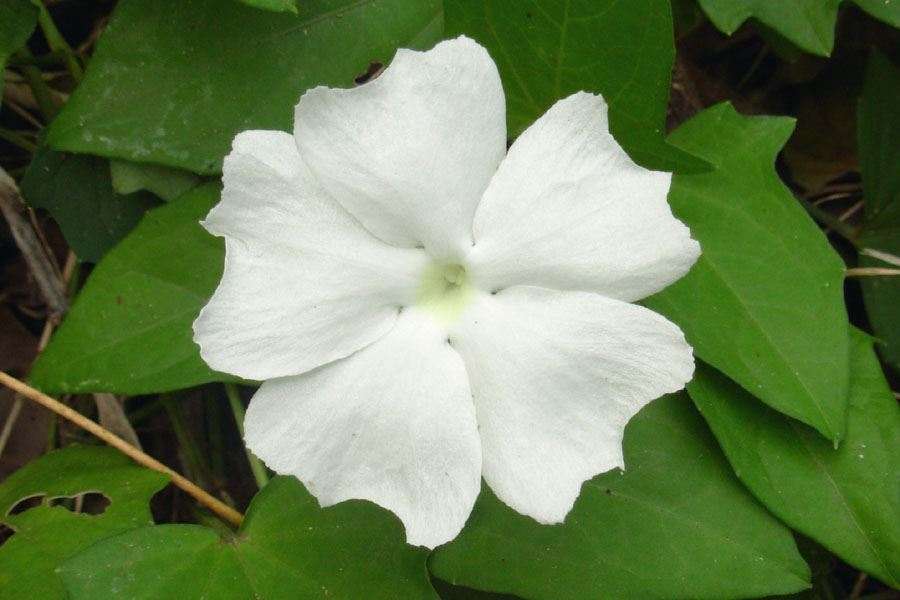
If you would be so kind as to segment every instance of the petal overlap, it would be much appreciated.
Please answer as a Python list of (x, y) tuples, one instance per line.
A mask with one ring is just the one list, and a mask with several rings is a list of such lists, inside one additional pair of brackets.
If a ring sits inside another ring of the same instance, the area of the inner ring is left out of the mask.
[(215, 369), (256, 380), (298, 374), (354, 352), (381, 337), (394, 325), (400, 305), (410, 303), (427, 259), (420, 250), (393, 248), (374, 238), (322, 190), (300, 160), (292, 136), (278, 132), (247, 131), (236, 137), (233, 152), (225, 159), (223, 198), (203, 223), (212, 233), (226, 237), (225, 270), (219, 287), (194, 324), (195, 337), (205, 361)]
[(324, 507), (349, 499), (368, 499), (395, 513), (405, 525), (409, 543), (433, 547), (452, 539), (462, 529), (480, 490), (481, 477), (512, 508), (545, 524), (565, 520), (586, 479), (624, 465), (622, 443), (626, 424), (647, 402), (683, 388), (694, 372), (693, 354), (678, 326), (632, 301), (654, 294), (686, 273), (699, 256), (699, 246), (666, 203), (672, 174), (649, 171), (633, 163), (608, 131), (607, 106), (601, 97), (581, 92), (557, 103), (506, 151), (505, 100), (496, 67), (482, 46), (462, 36), (423, 52), (400, 50), (381, 76), (357, 89), (314, 88), (296, 106), (294, 133), (251, 131), (240, 134), (224, 164), (224, 196), (203, 224), (226, 241), (226, 263), (221, 285), (194, 324), (203, 359), (216, 369), (264, 382), (251, 401), (244, 424), (246, 445), (275, 472), (297, 476)]
[(298, 476), (324, 507), (348, 499), (368, 499), (394, 512), (405, 525), (409, 543), (433, 547), (454, 538), (467, 519), (480, 488), (481, 452), (471, 394), (462, 360), (445, 341), (446, 335), (426, 316), (412, 308), (401, 315), (394, 329), (380, 340), (350, 357), (299, 376), (266, 381), (251, 401), (244, 424), (247, 446), (274, 471)]
[(635, 301), (658, 291), (684, 275), (699, 256), (699, 244), (690, 238), (689, 230), (673, 216), (666, 200), (672, 174), (647, 170), (632, 162), (608, 131), (607, 106), (602, 98), (582, 91), (556, 103), (515, 141), (491, 182), (477, 210), (474, 222), (475, 245), (470, 256), (474, 276), (487, 289), (500, 289), (512, 285), (533, 285), (557, 289), (591, 291), (625, 301)]
[(427, 53), (400, 49), (388, 68), (376, 79), (355, 89), (314, 88), (303, 95), (296, 109), (294, 131), (301, 156), (327, 191), (380, 239), (403, 246), (422, 245), (437, 258), (458, 259), (471, 244), (471, 229), (474, 210), (506, 150), (505, 100), (497, 69), (487, 52), (472, 40), (462, 37), (440, 43)]
[(664, 394), (680, 390), (693, 374), (693, 355), (678, 327), (649, 309), (590, 293), (558, 291), (524, 286), (509, 288), (495, 295), (482, 294), (473, 302), (451, 334), (452, 343), (465, 362), (474, 398), (483, 453), (483, 477), (498, 497), (514, 509), (543, 523), (561, 522), (571, 508), (585, 479), (617, 467), (623, 467), (622, 442), (625, 425), (643, 406)]

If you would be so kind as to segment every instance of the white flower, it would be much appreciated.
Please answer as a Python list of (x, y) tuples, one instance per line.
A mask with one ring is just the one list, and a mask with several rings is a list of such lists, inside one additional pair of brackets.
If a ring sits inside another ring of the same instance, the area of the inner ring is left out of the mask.
[(666, 204), (671, 174), (645, 170), (632, 162), (609, 133), (604, 99), (580, 92), (557, 103), (506, 149), (505, 102), (497, 69), (484, 48), (462, 36), (421, 53), (401, 49), (381, 77), (356, 89), (315, 88), (304, 94), (296, 108), (294, 133), (249, 130), (238, 135), (224, 165), (224, 193), (203, 226), (226, 239), (225, 271), (219, 287), (194, 324), (195, 338), (211, 368), (264, 382), (253, 398), (246, 417), (246, 444), (276, 472), (297, 476), (324, 506), (348, 499), (368, 499), (396, 513), (405, 525), (409, 543), (433, 547), (456, 537), (471, 511), (483, 477), (501, 501), (542, 523), (560, 523), (571, 509), (585, 479), (623, 465), (623, 427), (648, 401), (682, 388), (693, 374), (693, 355), (677, 325), (633, 302), (660, 290), (689, 271), (700, 249)]

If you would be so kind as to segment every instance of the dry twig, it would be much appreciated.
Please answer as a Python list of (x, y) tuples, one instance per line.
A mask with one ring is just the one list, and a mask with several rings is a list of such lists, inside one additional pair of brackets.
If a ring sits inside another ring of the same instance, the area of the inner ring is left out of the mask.
[(167, 475), (171, 478), (173, 484), (230, 524), (237, 526), (243, 521), (243, 515), (214, 497), (189, 480), (98, 424), (58, 401), (0, 370), (0, 383), (17, 393), (45, 407), (99, 438), (123, 453), (142, 466)]
[(900, 275), (900, 269), (876, 267), (858, 267), (846, 269), (845, 274), (846, 277), (862, 277), (885, 276), (896, 276)]
[(8, 223), (13, 237), (27, 263), (51, 314), (58, 317), (66, 311), (68, 304), (61, 274), (52, 257), (47, 254), (27, 218), (23, 215), (24, 203), (13, 179), (0, 166), (0, 210)]

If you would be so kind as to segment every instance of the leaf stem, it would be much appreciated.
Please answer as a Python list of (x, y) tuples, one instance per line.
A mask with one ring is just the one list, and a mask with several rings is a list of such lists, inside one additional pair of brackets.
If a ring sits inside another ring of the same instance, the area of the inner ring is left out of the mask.
[(59, 431), (59, 423), (57, 415), (52, 415), (47, 432), (46, 451), (49, 452), (57, 448), (57, 439)]
[[(22, 74), (30, 87), (43, 117), (45, 122), (49, 122), (54, 117), (58, 110), (58, 106), (53, 97), (53, 93), (44, 80), (42, 72), (36, 67), (30, 64), (26, 64), (21, 67)], [(27, 48), (22, 48), (15, 54), (23, 60), (33, 59), (33, 56)]]
[(39, 55), (28, 55), (20, 54), (10, 57), (7, 63), (8, 66), (19, 67), (27, 65), (33, 65), (42, 68), (49, 68), (58, 67), (64, 64), (65, 57), (63, 53), (53, 51)]
[(228, 523), (238, 527), (243, 519), (243, 515), (214, 497), (186, 478), (125, 441), (101, 426), (65, 405), (0, 370), (0, 384), (41, 405), (77, 425), (128, 456), (140, 465), (169, 476), (175, 486), (181, 489)]
[(800, 197), (796, 197), (811, 216), (820, 223), (830, 229), (850, 243), (853, 247), (859, 249), (858, 232), (855, 228), (842, 221), (836, 217), (805, 199)]
[(227, 478), (226, 474), (225, 459), (226, 452), (223, 428), (223, 417), (225, 410), (221, 403), (219, 394), (209, 393), (204, 389), (201, 393), (203, 394), (209, 449), (209, 459), (210, 469), (217, 489), (222, 489)]
[(4, 128), (0, 128), (0, 139), (4, 140), (9, 143), (14, 145), (27, 152), (33, 154), (38, 146), (17, 132), (8, 130)]
[(163, 407), (168, 417), (179, 444), (184, 453), (183, 458), (189, 475), (203, 484), (208, 484), (207, 470), (204, 465), (200, 450), (190, 432), (181, 412), (181, 403), (176, 401), (170, 394), (161, 394), (160, 399)]
[(53, 52), (61, 55), (67, 69), (75, 81), (79, 82), (83, 75), (83, 70), (75, 55), (71, 47), (59, 31), (54, 22), (44, 2), (39, 0), (33, 0), (33, 4), (39, 9), (38, 22), (50, 48)]
[[(244, 436), (244, 429), (243, 425), (245, 416), (245, 410), (237, 386), (231, 383), (225, 383), (224, 385), (231, 409), (234, 416), (237, 428), (242, 439)], [(245, 450), (251, 470), (259, 488), (263, 488), (269, 481), (268, 473), (259, 458), (254, 455), (245, 444)]]

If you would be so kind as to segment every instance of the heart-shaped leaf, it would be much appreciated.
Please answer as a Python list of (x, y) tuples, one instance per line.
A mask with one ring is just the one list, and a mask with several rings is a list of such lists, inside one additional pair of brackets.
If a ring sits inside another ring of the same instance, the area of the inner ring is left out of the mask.
[[(792, 0), (788, 1), (754, 0), (698, 0), (700, 5), (718, 29), (731, 35), (744, 21), (752, 18), (775, 30), (785, 38), (808, 52), (825, 56), (830, 54), (834, 44), (834, 31), (841, 0)], [(894, 2), (882, 0), (854, 0), (855, 4), (873, 16), (896, 27), (900, 27), (900, 5)]]
[(48, 393), (99, 391), (134, 394), (164, 391), (230, 378), (210, 370), (202, 360), (192, 338), (191, 324), (214, 290), (221, 276), (224, 257), (224, 243), (203, 230), (199, 222), (219, 199), (220, 184), (210, 183), (194, 189), (172, 203), (149, 212), (139, 226), (97, 265), (61, 326), (32, 369), (31, 382)]
[(323, 510), (296, 479), (283, 477), (273, 479), (253, 500), (241, 529), (233, 540), (223, 540), (211, 529), (190, 525), (169, 525), (146, 527), (99, 543), (68, 562), (60, 571), (73, 600), (114, 597), (188, 600), (194, 598), (257, 598), (261, 600), (279, 600), (283, 598), (337, 598), (396, 599), (437, 598), (429, 582), (425, 565), (427, 550), (406, 545), (402, 524), (393, 515), (365, 501), (349, 501)]
[[(149, 525), (153, 522), (149, 507), (150, 497), (167, 483), (167, 478), (159, 473), (136, 466), (127, 458), (113, 449), (102, 447), (71, 446), (46, 455), (14, 473), (0, 485), (0, 524), (11, 529), (13, 535), (0, 546), (0, 589), (5, 600), (60, 599), (67, 597), (55, 570), (61, 562), (80, 553), (95, 542), (133, 528)], [(97, 497), (100, 515), (78, 510), (77, 503), (83, 503), (85, 493)]]
[(625, 471), (614, 470), (585, 483), (574, 507), (562, 525), (543, 526), (505, 506), (485, 487), (465, 528), (456, 540), (436, 550), (429, 564), (434, 574), (445, 581), (478, 589), (517, 594), (528, 599), (725, 598), (786, 594), (808, 586), (809, 572), (795, 546), (790, 532), (763, 509), (738, 482), (698, 413), (684, 394), (660, 398), (643, 409), (627, 426), (624, 441)]
[(398, 46), (428, 46), (441, 36), (442, 14), (440, 0), (366, 0), (304, 0), (297, 14), (259, 10), (232, 0), (155, 0), (121, 0), (81, 83), (51, 126), (47, 141), (57, 149), (177, 167), (202, 173), (217, 173), (236, 133), (249, 129), (292, 130), (293, 108), (304, 91), (317, 85), (350, 87), (372, 61), (387, 63)]
[(674, 53), (672, 16), (668, 0), (590, 0), (513, 2), (502, 0), (449, 0), (445, 3), (447, 35), (465, 34), (477, 40), (489, 50), (499, 69), (506, 93), (509, 136), (514, 138), (558, 100), (580, 90), (603, 94), (610, 107), (609, 115), (611, 132), (637, 162), (656, 169), (703, 170), (706, 166), (702, 161), (666, 144), (663, 137)]
[(863, 333), (855, 332), (853, 336), (847, 434), (838, 450), (806, 426), (767, 407), (710, 367), (701, 364), (688, 388), (692, 398), (711, 427), (739, 477), (770, 510), (790, 526), (819, 542), (852, 564), (876, 576), (893, 587), (900, 587), (900, 471), (900, 411), (886, 383), (870, 340)]
[(703, 253), (688, 275), (644, 303), (678, 323), (697, 354), (772, 407), (811, 425), (831, 440), (839, 440), (844, 432), (848, 381), (848, 329), (843, 297), (844, 265), (823, 234), (780, 180), (774, 169), (775, 157), (793, 129), (793, 121), (782, 117), (743, 117), (729, 105), (723, 104), (704, 111), (672, 133), (671, 142), (709, 161), (715, 169), (707, 173), (675, 175), (668, 199), (675, 215), (689, 226)]
[(111, 182), (108, 161), (98, 157), (57, 152), (42, 146), (35, 155), (21, 183), (22, 195), (31, 206), (48, 210), (60, 226), (70, 247), (82, 261), (96, 262), (134, 228), (148, 209), (159, 203), (153, 196), (145, 192), (122, 195), (114, 190)]

